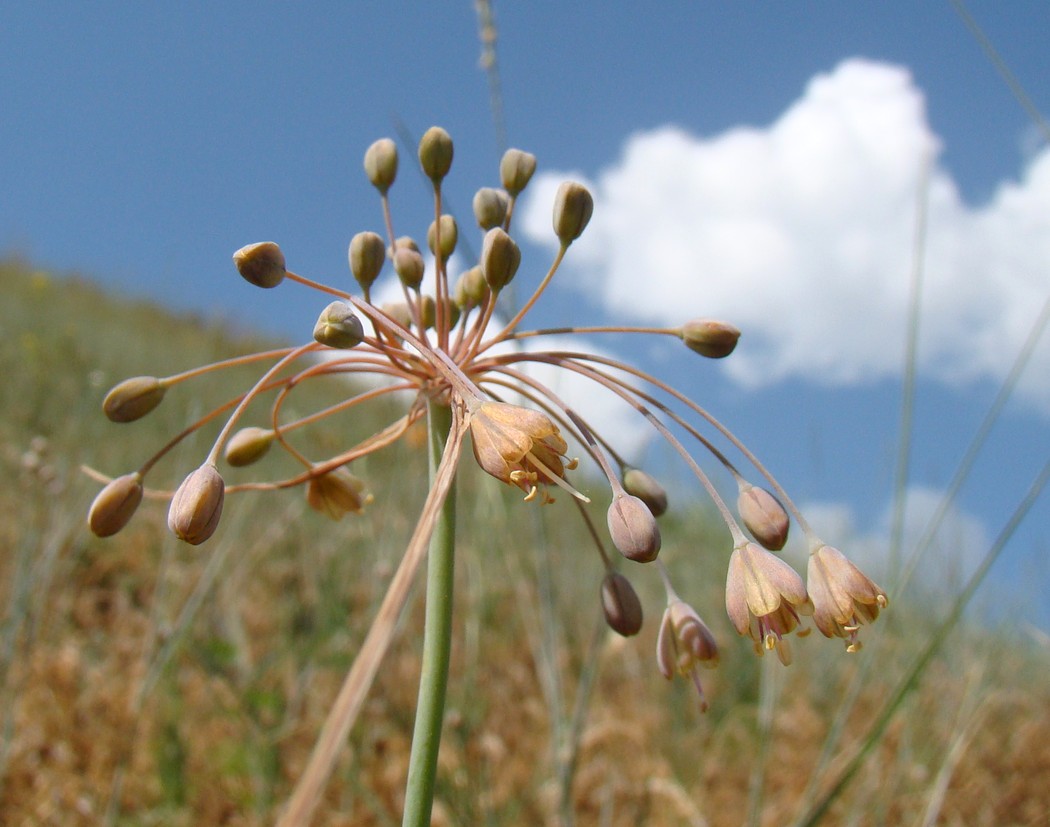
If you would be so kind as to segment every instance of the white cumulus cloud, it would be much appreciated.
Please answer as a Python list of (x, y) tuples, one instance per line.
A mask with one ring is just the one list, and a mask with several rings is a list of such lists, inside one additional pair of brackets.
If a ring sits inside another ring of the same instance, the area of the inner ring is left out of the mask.
[[(1033, 154), (1018, 180), (1003, 182), (987, 204), (967, 206), (948, 172), (936, 164), (940, 142), (927, 123), (923, 97), (904, 68), (854, 58), (811, 80), (801, 96), (767, 127), (738, 127), (713, 136), (696, 136), (670, 125), (630, 136), (618, 161), (588, 181), (596, 201), (593, 220), (566, 260), (577, 284), (618, 316), (675, 326), (693, 316), (717, 316), (744, 330), (739, 349), (723, 366), (735, 381), (753, 386), (795, 377), (826, 384), (858, 383), (896, 374), (902, 361), (920, 181), (928, 168), (928, 205), (919, 366), (924, 376), (955, 385), (983, 378), (1002, 379), (1032, 326), (1050, 288), (1050, 149)], [(521, 215), (524, 232), (537, 243), (551, 243), (550, 207), (557, 184), (579, 174), (553, 171), (537, 178)], [(1040, 380), (1050, 369), (1050, 335), (1035, 356), (1021, 390), (1033, 401), (1050, 410), (1050, 383)]]

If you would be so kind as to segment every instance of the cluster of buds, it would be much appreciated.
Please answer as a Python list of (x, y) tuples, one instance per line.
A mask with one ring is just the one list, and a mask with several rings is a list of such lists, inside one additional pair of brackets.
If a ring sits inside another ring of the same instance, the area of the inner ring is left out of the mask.
[[(136, 470), (109, 480), (90, 508), (89, 525), (95, 534), (108, 537), (127, 525), (145, 495), (170, 500), (168, 524), (174, 535), (191, 544), (202, 544), (218, 529), (226, 496), (239, 491), (304, 486), (309, 506), (333, 518), (362, 512), (373, 498), (366, 485), (348, 467), (396, 442), (435, 405), (451, 409), (449, 444), (458, 446), (469, 432), (475, 461), (491, 477), (521, 490), (525, 500), (550, 505), (559, 487), (575, 502), (602, 560), (601, 603), (610, 628), (623, 636), (635, 635), (642, 627), (642, 606), (628, 578), (604, 551), (607, 540), (628, 561), (621, 566), (653, 564), (662, 549), (657, 519), (668, 509), (668, 494), (652, 475), (631, 465), (587, 418), (587, 412), (570, 406), (528, 369), (531, 364), (552, 367), (614, 394), (674, 448), (712, 499), (731, 533), (725, 607), (736, 631), (753, 639), (757, 653), (774, 649), (785, 664), (791, 660), (787, 637), (802, 630), (809, 614), (823, 635), (844, 638), (850, 651), (859, 648), (858, 631), (886, 606), (886, 594), (840, 553), (819, 540), (778, 483), (730, 430), (679, 389), (631, 365), (602, 354), (542, 348), (544, 337), (584, 334), (672, 336), (703, 358), (721, 359), (732, 354), (741, 332), (725, 321), (697, 318), (672, 329), (611, 326), (524, 330), (521, 324), (546, 291), (570, 246), (586, 229), (594, 207), (591, 194), (580, 183), (566, 182), (557, 191), (551, 220), (559, 251), (526, 301), (512, 314), (498, 312), (501, 296), (518, 272), (522, 253), (510, 233), (515, 206), (536, 170), (536, 158), (525, 151), (509, 149), (500, 162), (500, 187), (482, 187), (473, 198), (473, 212), (481, 237), (479, 261), (453, 279), (448, 265), (462, 231), (454, 217), (442, 211), (442, 184), (453, 162), (453, 142), (445, 130), (433, 126), (420, 140), (417, 162), (433, 189), (434, 215), (424, 245), (395, 233), (389, 194), (398, 174), (399, 153), (390, 139), (375, 141), (364, 156), (364, 171), (378, 193), (385, 234), (363, 230), (349, 241), (349, 268), (360, 293), (314, 281), (289, 270), (280, 247), (271, 241), (247, 245), (233, 255), (237, 271), (252, 285), (269, 290), (293, 281), (329, 297), (306, 344), (237, 357), (170, 377), (135, 377), (119, 384), (104, 399), (103, 410), (113, 422), (132, 422), (155, 410), (170, 389), (197, 376), (248, 363), (269, 365), (254, 385), (194, 423)], [(703, 699), (696, 667), (718, 663), (716, 640), (696, 611), (676, 595), (663, 564), (656, 562), (668, 596), (660, 629), (657, 662), (663, 675), (690, 675)], [(367, 438), (328, 458), (313, 460), (292, 445), (292, 432), (384, 397), (410, 395), (401, 416)], [(225, 413), (226, 421), (206, 458), (174, 492), (144, 489), (145, 475), (179, 440)], [(354, 390), (345, 401), (297, 420), (281, 415), (292, 390), (320, 376), (380, 378)], [(598, 530), (583, 504), (590, 501), (569, 476), (577, 467), (570, 444), (590, 458), (608, 481), (607, 535)], [(284, 479), (240, 485), (225, 483), (219, 463), (240, 467), (260, 462), (275, 445), (291, 455), (303, 470)], [(671, 426), (688, 435), (730, 474), (739, 489), (735, 509), (730, 507)], [(807, 536), (811, 550), (807, 584), (778, 554), (787, 540), (790, 514)], [(383, 305), (373, 301), (373, 287), (386, 268), (399, 281), (401, 300)], [(749, 482), (711, 439), (727, 442), (754, 468), (762, 486)], [(237, 427), (245, 410), (269, 399), (269, 427)]]

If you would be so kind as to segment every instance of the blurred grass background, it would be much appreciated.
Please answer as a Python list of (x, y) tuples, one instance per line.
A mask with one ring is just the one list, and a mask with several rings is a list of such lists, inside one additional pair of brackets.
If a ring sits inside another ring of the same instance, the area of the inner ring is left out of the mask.
[[(127, 376), (169, 373), (275, 344), (104, 292), (81, 277), (42, 273), (15, 259), (0, 263), (0, 456), (4, 482), (0, 487), (0, 823), (16, 825), (260, 825), (270, 823), (303, 766), (332, 699), (369, 625), (426, 492), (422, 432), (354, 468), (377, 498), (365, 516), (333, 523), (307, 509), (301, 490), (230, 497), (218, 535), (201, 548), (174, 542), (165, 527), (166, 504), (146, 502), (124, 533), (104, 541), (89, 535), (83, 517), (98, 487), (78, 470), (83, 463), (115, 475), (132, 470), (185, 424), (248, 385), (259, 370), (231, 371), (174, 388), (158, 410), (135, 425), (112, 425), (99, 410), (105, 390)], [(457, 623), (435, 825), (787, 825), (817, 796), (875, 716), (949, 605), (929, 596), (897, 600), (856, 657), (817, 636), (795, 642), (795, 663), (785, 670), (770, 657), (757, 659), (723, 619), (722, 590), (728, 547), (715, 521), (672, 491), (675, 513), (663, 519), (664, 549), (678, 589), (709, 621), (723, 650), (721, 667), (704, 675), (712, 709), (701, 716), (688, 681), (665, 682), (654, 667), (655, 631), (664, 600), (654, 571), (629, 569), (648, 614), (640, 637), (625, 641), (604, 630), (597, 597), (602, 567), (568, 502), (537, 509), (466, 462), (460, 481)], [(1008, 626), (992, 629), (973, 616), (952, 634), (827, 818), (826, 824), (1050, 825), (1050, 652)], [(398, 825), (418, 673), (423, 602), (419, 588), (330, 787), (317, 825)], [(392, 408), (378, 405), (374, 422), (354, 416), (315, 428), (304, 444), (318, 457), (392, 420)], [(173, 452), (148, 482), (173, 488), (210, 446), (205, 434)], [(304, 414), (338, 387), (292, 396)], [(258, 467), (227, 475), (228, 482), (258, 478)], [(829, 742), (837, 715), (844, 726)]]

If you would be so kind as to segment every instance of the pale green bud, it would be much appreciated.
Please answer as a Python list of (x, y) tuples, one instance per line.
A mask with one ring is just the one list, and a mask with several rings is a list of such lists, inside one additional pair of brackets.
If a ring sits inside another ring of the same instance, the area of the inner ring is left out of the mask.
[(610, 570), (606, 574), (601, 585), (601, 599), (604, 616), (609, 627), (621, 635), (627, 637), (635, 635), (640, 631), (643, 621), (643, 610), (638, 596), (630, 582), (625, 576), (615, 571)]
[(483, 302), (488, 288), (481, 265), (475, 265), (462, 273), (457, 280), (454, 288), (453, 297), (456, 305), (465, 310), (474, 308)]
[(344, 301), (338, 300), (331, 303), (321, 312), (313, 332), (314, 339), (321, 344), (334, 348), (343, 349), (353, 348), (363, 340), (364, 336), (363, 324), (353, 311), (352, 305)]
[(369, 181), (378, 189), (380, 193), (385, 195), (396, 178), (398, 163), (398, 154), (395, 142), (387, 137), (376, 141), (367, 149), (364, 158), (364, 168)]
[(623, 475), (623, 484), (626, 491), (642, 500), (652, 513), (654, 517), (658, 517), (666, 512), (668, 504), (667, 492), (653, 477), (637, 468), (628, 468)]
[(349, 246), (348, 258), (352, 274), (366, 295), (381, 271), (386, 259), (386, 249), (382, 238), (374, 232), (366, 231), (355, 234)]
[(110, 390), (103, 401), (103, 410), (107, 418), (114, 422), (123, 423), (134, 421), (148, 414), (160, 404), (166, 392), (166, 386), (156, 377), (142, 376), (128, 379), (120, 383)]
[(624, 556), (636, 562), (646, 563), (655, 560), (661, 547), (661, 536), (654, 516), (644, 502), (636, 496), (622, 494), (615, 497), (608, 510), (607, 515), (608, 528), (614, 545)]
[(488, 231), (484, 238), (480, 263), (488, 286), (494, 292), (498, 292), (512, 280), (520, 264), (521, 254), (519, 247), (505, 231), (497, 227)]
[(276, 436), (274, 430), (257, 427), (247, 427), (238, 431), (227, 443), (225, 447), (225, 458), (228, 464), (235, 467), (242, 467), (252, 464), (262, 458), (268, 451)]
[(410, 328), (412, 324), (412, 314), (410, 309), (406, 303), (402, 302), (383, 303), (380, 309), (404, 328)]
[(199, 545), (211, 537), (217, 526), (222, 512), (225, 489), (224, 482), (214, 465), (206, 463), (189, 475), (177, 489), (172, 499), (168, 516), (168, 528), (180, 539), (193, 545)]
[(473, 199), (473, 211), (478, 224), (483, 230), (488, 230), (494, 227), (502, 226), (505, 220), (509, 206), (509, 198), (506, 192), (497, 189), (485, 187), (478, 190)]
[(458, 238), (458, 229), (453, 216), (445, 214), (440, 217), (440, 252), (436, 249), (437, 239), (436, 222), (431, 222), (427, 235), (428, 247), (435, 257), (445, 261), (451, 256), (455, 249)]
[(553, 214), (553, 229), (563, 245), (567, 246), (580, 236), (586, 227), (593, 213), (593, 198), (587, 189), (580, 184), (573, 182), (564, 182), (559, 188), (556, 195)]
[(500, 174), (503, 187), (511, 196), (516, 196), (525, 188), (536, 169), (536, 156), (518, 149), (510, 148), (504, 154), (500, 163)]
[(400, 279), (405, 286), (417, 290), (424, 276), (425, 264), (422, 255), (417, 251), (407, 246), (401, 246), (396, 249), (393, 259), (394, 268)]
[(420, 163), (424, 172), (436, 185), (448, 174), (453, 158), (453, 142), (447, 131), (440, 127), (434, 126), (426, 131), (420, 141), (418, 151)]
[(109, 537), (120, 531), (129, 521), (137, 509), (143, 497), (142, 477), (138, 472), (118, 477), (107, 484), (95, 498), (89, 510), (88, 523), (90, 529), (97, 537)]
[(724, 358), (734, 351), (741, 332), (735, 327), (725, 322), (712, 319), (694, 319), (681, 327), (678, 333), (688, 348), (699, 354), (708, 358)]
[(278, 245), (273, 242), (261, 242), (244, 246), (233, 254), (233, 260), (241, 276), (253, 285), (263, 288), (273, 288), (280, 284), (286, 274), (285, 259)]

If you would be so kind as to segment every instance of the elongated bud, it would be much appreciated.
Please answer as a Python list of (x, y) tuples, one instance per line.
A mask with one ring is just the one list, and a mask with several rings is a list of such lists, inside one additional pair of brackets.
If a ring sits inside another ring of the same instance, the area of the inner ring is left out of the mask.
[(500, 172), (501, 182), (505, 190), (512, 196), (517, 196), (528, 184), (536, 168), (536, 157), (529, 153), (512, 147), (504, 153), (500, 163)]
[(396, 249), (393, 259), (394, 268), (400, 279), (405, 286), (417, 290), (424, 276), (425, 264), (421, 254), (417, 251), (407, 246), (401, 246)]
[(472, 204), (475, 217), (479, 226), (484, 230), (488, 230), (494, 227), (502, 226), (505, 219), (509, 205), (509, 199), (506, 192), (492, 188), (481, 188), (475, 194)]
[(558, 190), (555, 199), (553, 215), (553, 229), (563, 245), (567, 246), (580, 236), (586, 227), (593, 213), (593, 198), (587, 189), (580, 184), (573, 182), (563, 182)]
[(688, 348), (699, 354), (708, 358), (724, 358), (734, 351), (741, 332), (734, 326), (722, 321), (710, 319), (696, 319), (687, 323), (680, 329), (679, 334)]
[(521, 254), (519, 247), (507, 233), (497, 226), (488, 231), (484, 238), (480, 263), (488, 286), (494, 292), (498, 292), (512, 280), (520, 264)]
[(343, 301), (338, 300), (331, 303), (321, 312), (313, 332), (314, 339), (320, 343), (333, 348), (346, 349), (353, 348), (363, 340), (364, 334), (363, 326), (350, 304)]
[(630, 495), (621, 495), (615, 497), (607, 512), (608, 525), (613, 544), (626, 557), (636, 562), (645, 563), (655, 560), (661, 547), (661, 537), (654, 515), (640, 498)]
[(453, 216), (445, 214), (440, 217), (440, 252), (435, 248), (437, 243), (436, 222), (431, 222), (427, 235), (428, 247), (435, 257), (446, 261), (454, 252), (458, 238), (458, 229)]
[(98, 537), (109, 537), (119, 532), (128, 523), (140, 504), (143, 496), (142, 476), (136, 472), (116, 478), (108, 483), (95, 498), (88, 512), (88, 524), (91, 531)]
[(350, 244), (348, 255), (349, 263), (352, 274), (367, 296), (369, 290), (381, 271), (386, 259), (386, 251), (384, 242), (378, 234), (368, 231), (356, 233)]
[(457, 306), (464, 310), (471, 309), (481, 304), (488, 289), (482, 268), (478, 265), (463, 272), (457, 280), (453, 294), (454, 300)]
[(398, 154), (395, 142), (387, 137), (376, 141), (367, 148), (364, 158), (364, 169), (369, 180), (380, 193), (385, 195), (395, 180), (398, 166)]
[(643, 621), (643, 613), (640, 601), (629, 580), (624, 575), (611, 570), (606, 573), (601, 586), (601, 598), (603, 611), (607, 624), (620, 635), (627, 637), (635, 635), (640, 631)]
[(128, 379), (120, 383), (109, 391), (103, 402), (103, 410), (107, 418), (114, 422), (123, 423), (134, 421), (148, 414), (160, 404), (166, 391), (166, 386), (156, 377), (141, 376)]
[(440, 127), (434, 126), (426, 131), (420, 141), (418, 153), (421, 166), (425, 174), (436, 184), (448, 174), (453, 158), (453, 142), (447, 131)]
[(225, 490), (224, 482), (214, 465), (206, 463), (186, 477), (173, 496), (169, 510), (168, 519), (169, 529), (180, 539), (193, 545), (199, 545), (211, 537), (217, 526), (222, 512)]
[(778, 500), (768, 490), (743, 482), (738, 498), (738, 511), (745, 526), (758, 543), (770, 551), (778, 551), (784, 547), (788, 536), (790, 521), (787, 513)]
[(623, 475), (623, 484), (627, 493), (637, 497), (643, 501), (655, 517), (659, 517), (666, 512), (668, 504), (667, 492), (653, 477), (637, 468), (628, 468)]
[(279, 285), (286, 275), (285, 258), (278, 245), (273, 242), (261, 242), (244, 246), (233, 254), (233, 260), (241, 276), (253, 285), (263, 288), (273, 288)]
[(275, 434), (273, 430), (256, 427), (247, 427), (238, 431), (227, 443), (225, 447), (225, 458), (228, 464), (235, 467), (242, 467), (252, 464), (260, 459), (267, 453), (275, 438)]

